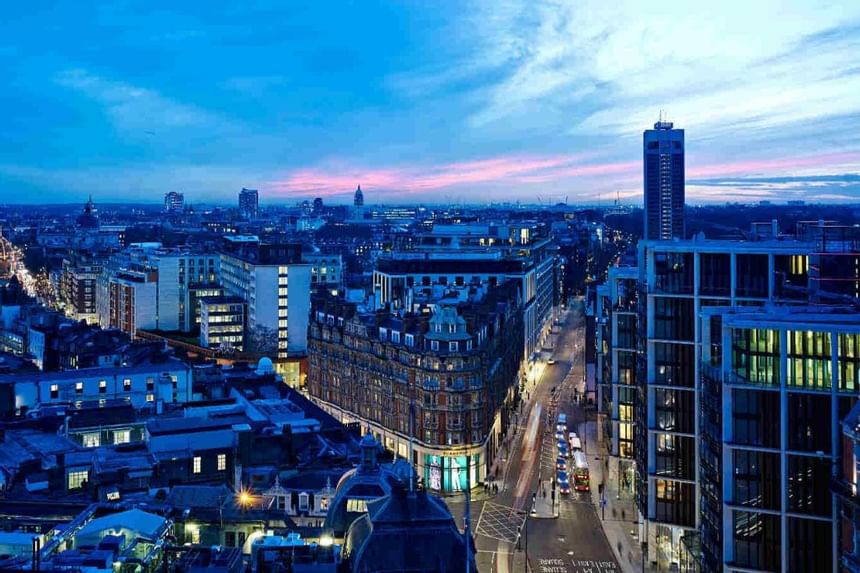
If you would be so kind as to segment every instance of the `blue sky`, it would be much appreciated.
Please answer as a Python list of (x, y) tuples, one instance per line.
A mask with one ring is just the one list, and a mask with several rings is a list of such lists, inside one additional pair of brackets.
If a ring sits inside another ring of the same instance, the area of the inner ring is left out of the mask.
[(635, 1), (493, 1), (174, 2), (148, 1), (9, 3), (0, 22), (0, 106), (4, 127), (0, 131), (0, 202), (81, 202), (89, 193), (98, 201), (159, 201), (164, 192), (177, 189), (194, 202), (233, 202), (240, 187), (259, 187), (263, 204), (320, 196), (339, 203), (360, 183), (368, 203), (508, 200), (573, 202), (641, 198), (641, 132), (655, 121), (661, 109), (686, 132), (689, 202), (761, 199), (860, 201), (860, 2), (726, 2), (646, 3)]

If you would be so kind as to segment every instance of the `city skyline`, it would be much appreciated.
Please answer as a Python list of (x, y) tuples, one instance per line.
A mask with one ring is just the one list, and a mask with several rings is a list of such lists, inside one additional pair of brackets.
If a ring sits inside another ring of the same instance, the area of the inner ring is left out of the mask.
[(348, 204), (358, 183), (373, 203), (522, 201), (528, 203), (640, 201), (642, 194), (641, 133), (652, 125), (661, 109), (688, 135), (686, 201), (767, 200), (860, 201), (860, 138), (849, 128), (860, 120), (860, 70), (852, 58), (860, 46), (860, 7), (810, 2), (782, 15), (779, 26), (767, 25), (778, 5), (665, 8), (616, 5), (490, 2), (425, 11), (419, 7), (385, 3), (337, 5), (337, 18), (327, 8), (260, 3), (251, 8), (212, 9), (199, 3), (171, 12), (166, 4), (143, 13), (118, 6), (83, 7), (62, 1), (47, 11), (12, 5), (1, 27), (0, 64), (10, 79), (3, 96), (8, 122), (0, 138), (0, 203), (75, 202), (160, 202), (167, 191), (183, 192), (190, 203), (234, 203), (241, 187), (259, 189), (262, 204), (288, 203), (319, 196), (332, 203)]

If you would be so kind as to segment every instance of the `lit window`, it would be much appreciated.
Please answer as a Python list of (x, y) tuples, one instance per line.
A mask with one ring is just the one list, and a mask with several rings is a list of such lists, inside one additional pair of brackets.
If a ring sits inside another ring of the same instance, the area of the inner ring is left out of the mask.
[(146, 396), (146, 402), (154, 402), (155, 400), (154, 394), (150, 393), (149, 392)]
[(130, 391), (132, 386), (132, 382), (130, 378), (125, 378), (123, 381), (123, 388), (126, 392)]
[(59, 395), (59, 388), (58, 384), (51, 384), (50, 389), (50, 398), (53, 399), (57, 399)]
[(130, 430), (115, 430), (113, 436), (115, 446), (116, 445), (128, 443), (130, 442)]
[(347, 499), (347, 511), (355, 513), (362, 513), (367, 512), (367, 501), (359, 499)]
[(99, 383), (99, 393), (103, 394), (107, 392), (107, 384), (106, 380), (100, 380)]
[(84, 483), (88, 480), (88, 470), (84, 470), (82, 471), (72, 471), (68, 473), (68, 489), (78, 489), (82, 488)]
[(217, 459), (217, 470), (220, 471), (225, 471), (226, 469), (226, 454), (218, 454)]
[(194, 474), (197, 474), (201, 473), (202, 464), (202, 460), (200, 456), (197, 456), (193, 457), (193, 466), (192, 470)]
[(83, 392), (83, 382), (78, 382), (75, 384), (75, 388), (76, 394), (82, 394)]
[(83, 434), (82, 439), (83, 446), (89, 448), (96, 447), (100, 446), (100, 432), (94, 432), (92, 433), (87, 433)]

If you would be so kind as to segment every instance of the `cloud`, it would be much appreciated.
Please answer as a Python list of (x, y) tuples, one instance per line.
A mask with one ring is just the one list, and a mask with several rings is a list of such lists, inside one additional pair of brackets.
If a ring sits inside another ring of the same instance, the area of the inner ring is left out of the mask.
[[(558, 113), (548, 114), (546, 110), (565, 110), (570, 122), (561, 128), (574, 135), (634, 136), (653, 122), (659, 108), (667, 108), (671, 116), (691, 131), (694, 138), (728, 133), (743, 138), (754, 131), (860, 112), (860, 73), (856, 73), (856, 55), (860, 49), (860, 4), (809, 2), (786, 9), (778, 0), (754, 2), (735, 0), (719, 3), (643, 3), (636, 0), (620, 0), (616, 2), (541, 0), (530, 2), (487, 0), (475, 12), (483, 17), (503, 6), (496, 18), (468, 18), (469, 32), (479, 39), (467, 66), (486, 60), (505, 72), (502, 77), (475, 90), (481, 104), (469, 120), (474, 128), (505, 121), (556, 122)], [(491, 47), (482, 39), (489, 36), (503, 40), (503, 48)], [(774, 14), (779, 14), (779, 25), (773, 25)]]
[(101, 104), (113, 123), (116, 129), (141, 136), (164, 129), (190, 129), (209, 128), (226, 125), (226, 121), (213, 114), (192, 105), (185, 104), (164, 96), (157, 91), (133, 85), (123, 82), (110, 80), (81, 69), (69, 69), (56, 75), (56, 81), (59, 85), (73, 90)]
[(592, 152), (577, 155), (545, 156), (504, 156), (473, 161), (447, 163), (436, 165), (418, 165), (372, 168), (364, 168), (340, 164), (294, 170), (282, 178), (268, 182), (268, 187), (279, 193), (337, 195), (350, 192), (358, 183), (369, 189), (386, 190), (405, 195), (411, 195), (442, 190), (464, 189), (477, 190), (486, 185), (516, 186), (561, 179), (581, 175), (594, 175), (633, 168), (635, 164), (626, 163), (622, 164), (585, 163), (585, 160), (593, 158)]

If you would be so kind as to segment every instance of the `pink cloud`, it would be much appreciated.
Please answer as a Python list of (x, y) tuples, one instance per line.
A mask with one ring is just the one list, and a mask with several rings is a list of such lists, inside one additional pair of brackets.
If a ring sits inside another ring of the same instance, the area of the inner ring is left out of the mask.
[(836, 166), (855, 165), (860, 165), (860, 152), (838, 152), (832, 153), (795, 157), (788, 157), (772, 159), (741, 161), (692, 167), (687, 169), (686, 175), (688, 179), (729, 176), (748, 175), (787, 175), (786, 171), (791, 171), (801, 168), (831, 168)]
[(305, 168), (290, 172), (285, 178), (267, 183), (269, 187), (279, 193), (312, 193), (324, 196), (350, 193), (357, 183), (369, 188), (384, 189), (406, 194), (426, 192), (464, 186), (498, 183), (540, 183), (578, 176), (598, 175), (622, 172), (635, 167), (635, 162), (599, 164), (580, 164), (580, 162), (594, 156), (593, 152), (574, 155), (542, 156), (504, 156), (474, 161), (458, 162), (429, 166), (412, 166), (377, 168), (362, 168), (338, 166)]
[[(473, 189), (488, 185), (538, 185), (562, 183), (576, 193), (576, 185), (586, 181), (591, 194), (598, 190), (602, 193), (641, 188), (642, 160), (607, 162), (594, 162), (595, 152), (578, 154), (542, 156), (526, 155), (507, 155), (478, 160), (428, 165), (383, 166), (378, 168), (357, 166), (337, 161), (323, 165), (293, 170), (281, 178), (268, 182), (264, 187), (278, 194), (332, 196), (347, 195), (359, 184), (368, 189), (382, 190), (401, 195), (426, 195), (440, 190)], [(694, 165), (688, 164), (687, 180), (715, 177), (789, 174), (798, 170), (819, 170), (860, 165), (860, 152), (840, 152), (805, 156)], [(698, 187), (692, 186), (693, 195), (702, 193)]]

